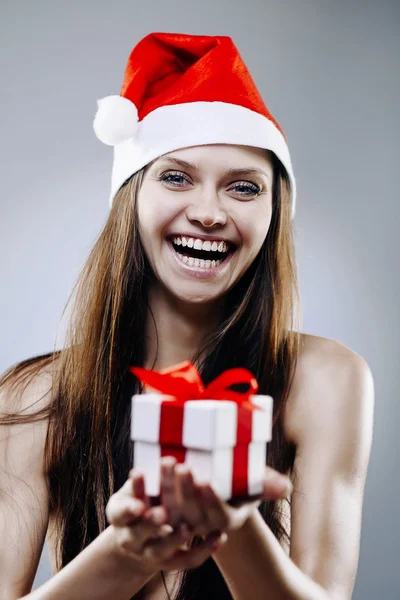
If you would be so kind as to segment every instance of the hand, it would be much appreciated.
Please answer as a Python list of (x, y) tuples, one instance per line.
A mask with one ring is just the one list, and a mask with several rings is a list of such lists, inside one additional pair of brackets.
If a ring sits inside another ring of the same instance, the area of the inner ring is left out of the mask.
[(133, 469), (130, 473), (128, 479), (122, 488), (111, 496), (106, 508), (106, 516), (113, 529), (117, 554), (122, 558), (129, 558), (129, 568), (132, 567), (146, 575), (151, 575), (161, 570), (167, 571), (193, 568), (198, 566), (202, 563), (226, 541), (226, 535), (218, 531), (211, 532), (201, 544), (191, 548), (186, 546), (193, 534), (187, 524), (182, 523), (175, 528), (167, 524), (168, 512), (164, 506), (150, 507), (150, 503), (145, 491), (143, 475)]
[(291, 483), (289, 479), (268, 466), (265, 470), (264, 487), (261, 498), (255, 501), (242, 502), (233, 506), (224, 501), (209, 484), (196, 484), (193, 475), (187, 465), (178, 463), (174, 457), (164, 457), (161, 461), (161, 502), (168, 510), (169, 516), (168, 521), (173, 527), (183, 521), (191, 526), (195, 535), (203, 536), (212, 531), (219, 530), (226, 532), (240, 529), (263, 499), (274, 500), (284, 497), (291, 489)]

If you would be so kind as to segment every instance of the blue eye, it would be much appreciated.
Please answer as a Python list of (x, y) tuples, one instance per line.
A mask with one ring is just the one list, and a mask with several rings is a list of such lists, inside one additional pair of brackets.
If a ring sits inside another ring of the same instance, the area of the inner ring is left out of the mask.
[(260, 194), (261, 190), (257, 185), (249, 183), (250, 182), (240, 182), (235, 185), (233, 189), (241, 188), (241, 189), (245, 191), (244, 195), (242, 190), (237, 192), (242, 195), (249, 196), (254, 196)]
[(183, 186), (179, 183), (179, 179), (181, 183), (183, 181), (182, 180), (187, 182), (188, 180), (181, 173), (177, 172), (168, 172), (160, 175), (158, 178), (161, 181), (167, 181), (165, 182), (170, 183), (173, 185), (180, 187)]

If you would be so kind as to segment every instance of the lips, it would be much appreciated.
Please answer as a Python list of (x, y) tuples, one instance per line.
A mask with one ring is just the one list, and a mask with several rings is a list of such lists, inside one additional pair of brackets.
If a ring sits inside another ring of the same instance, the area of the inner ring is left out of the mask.
[[(215, 277), (226, 268), (231, 259), (234, 254), (234, 251), (227, 252), (223, 260), (220, 253), (219, 260), (219, 264), (216, 266), (202, 267), (188, 264), (188, 262), (184, 262), (182, 258), (178, 254), (176, 249), (170, 240), (166, 242), (175, 261), (182, 270), (194, 277), (203, 279)], [(208, 253), (207, 251), (203, 251), (203, 254)]]

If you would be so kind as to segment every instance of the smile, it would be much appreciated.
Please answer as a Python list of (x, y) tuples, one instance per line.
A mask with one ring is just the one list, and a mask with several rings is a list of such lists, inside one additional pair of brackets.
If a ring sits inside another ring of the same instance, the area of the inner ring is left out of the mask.
[(221, 273), (227, 266), (235, 252), (234, 248), (225, 252), (206, 250), (201, 250), (191, 247), (183, 247), (174, 243), (171, 239), (167, 239), (167, 243), (175, 259), (179, 266), (197, 277), (204, 278), (213, 277)]

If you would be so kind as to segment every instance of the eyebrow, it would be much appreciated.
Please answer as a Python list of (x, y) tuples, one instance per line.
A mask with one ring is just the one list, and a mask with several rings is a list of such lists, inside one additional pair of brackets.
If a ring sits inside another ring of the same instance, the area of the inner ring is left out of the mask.
[[(232, 168), (227, 171), (227, 174), (231, 176), (250, 175), (260, 175), (270, 179), (270, 175), (262, 169), (255, 167), (250, 167), (248, 168)], [(189, 168), (194, 170), (198, 170), (198, 167), (193, 163), (171, 156), (172, 157), (166, 157), (162, 159), (163, 162), (167, 162), (173, 164), (177, 164), (185, 168)]]

